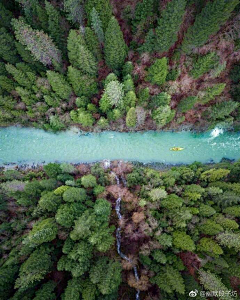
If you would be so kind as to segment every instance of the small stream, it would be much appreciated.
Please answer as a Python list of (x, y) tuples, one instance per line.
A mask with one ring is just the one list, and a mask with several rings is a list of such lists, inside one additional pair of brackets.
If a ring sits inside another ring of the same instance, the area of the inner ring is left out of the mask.
[[(125, 254), (121, 252), (121, 227), (118, 227), (116, 231), (117, 250), (118, 253), (121, 258), (131, 263), (132, 263), (132, 260), (125, 255)], [(122, 219), (121, 210), (121, 197), (118, 197), (117, 201), (116, 199), (115, 210), (120, 221)], [(136, 266), (133, 267), (134, 275), (136, 280), (139, 281), (139, 278), (137, 268)], [(116, 179), (117, 185), (120, 186), (120, 178), (113, 172), (111, 173), (114, 174), (114, 175)], [(140, 300), (140, 290), (137, 290), (136, 295), (136, 300)], [(126, 182), (125, 178), (122, 177), (121, 180), (122, 181), (124, 186), (126, 186)]]

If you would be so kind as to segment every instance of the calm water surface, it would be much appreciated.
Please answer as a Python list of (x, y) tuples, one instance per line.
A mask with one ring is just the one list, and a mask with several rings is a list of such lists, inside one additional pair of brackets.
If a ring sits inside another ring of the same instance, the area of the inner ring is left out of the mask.
[[(0, 165), (8, 163), (31, 163), (54, 162), (54, 161), (75, 163), (80, 162), (92, 162), (107, 159), (111, 160), (118, 159), (131, 161), (150, 162), (159, 162), (175, 164), (180, 163), (191, 163), (195, 161), (206, 162), (212, 161), (219, 162), (223, 157), (233, 159), (240, 159), (240, 133), (232, 133), (226, 132), (216, 129), (214, 131), (197, 134), (186, 132), (173, 133), (171, 132), (159, 132), (149, 131), (142, 133), (131, 133), (103, 132), (98, 134), (92, 133), (86, 135), (82, 135), (73, 131), (62, 132), (55, 134), (36, 129), (9, 127), (0, 129)], [(183, 147), (184, 151), (174, 152), (169, 150), (173, 146), (179, 147)]]

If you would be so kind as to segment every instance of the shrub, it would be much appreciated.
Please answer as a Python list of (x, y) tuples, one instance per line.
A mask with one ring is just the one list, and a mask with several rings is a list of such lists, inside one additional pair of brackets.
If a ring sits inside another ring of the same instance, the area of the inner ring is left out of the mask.
[(168, 72), (168, 68), (167, 59), (168, 58), (164, 57), (161, 59), (157, 59), (154, 64), (152, 64), (148, 71), (147, 80), (153, 84), (161, 85), (166, 81), (166, 77)]

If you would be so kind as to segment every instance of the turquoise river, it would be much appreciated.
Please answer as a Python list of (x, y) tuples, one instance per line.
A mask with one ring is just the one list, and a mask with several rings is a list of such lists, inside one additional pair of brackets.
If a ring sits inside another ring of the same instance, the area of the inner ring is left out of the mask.
[[(208, 162), (218, 162), (223, 158), (236, 159), (240, 159), (240, 133), (223, 132), (222, 130), (217, 128), (212, 131), (203, 133), (179, 132), (157, 132), (153, 131), (129, 133), (109, 132), (81, 134), (75, 130), (71, 130), (55, 134), (36, 129), (9, 127), (0, 129), (0, 165), (12, 163), (17, 164), (33, 163), (64, 162), (62, 161), (75, 163), (82, 162), (92, 162), (106, 160), (117, 160), (137, 161), (146, 163), (155, 162), (159, 162), (171, 164), (176, 164), (180, 163), (187, 164), (196, 161), (207, 163)], [(184, 150), (176, 152), (170, 151), (170, 147), (184, 147)]]

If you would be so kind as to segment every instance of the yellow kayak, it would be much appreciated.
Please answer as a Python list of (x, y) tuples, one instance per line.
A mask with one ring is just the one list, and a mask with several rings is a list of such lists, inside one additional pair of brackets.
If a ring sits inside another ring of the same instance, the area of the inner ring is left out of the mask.
[(184, 150), (184, 148), (178, 147), (173, 147), (169, 149), (172, 151), (180, 151)]

